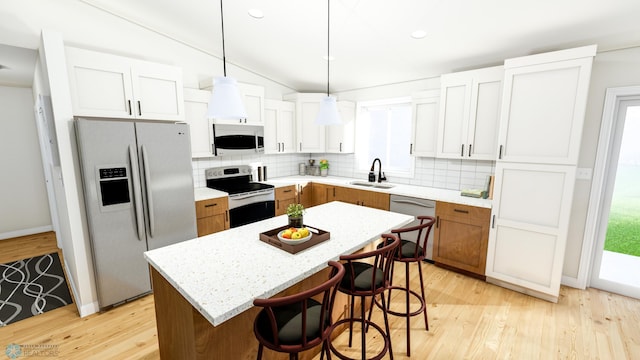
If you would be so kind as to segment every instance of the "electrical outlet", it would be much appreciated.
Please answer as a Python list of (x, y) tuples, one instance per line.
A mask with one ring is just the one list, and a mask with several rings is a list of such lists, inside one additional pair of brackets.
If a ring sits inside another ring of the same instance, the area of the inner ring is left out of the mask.
[(592, 168), (577, 168), (576, 175), (576, 179), (585, 180), (591, 180), (592, 176)]

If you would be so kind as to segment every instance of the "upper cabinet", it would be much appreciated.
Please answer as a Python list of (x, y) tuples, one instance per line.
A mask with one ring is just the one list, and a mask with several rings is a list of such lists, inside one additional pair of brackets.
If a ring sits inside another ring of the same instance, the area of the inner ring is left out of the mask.
[(265, 106), (264, 138), (265, 154), (296, 153), (295, 140), (295, 105), (293, 102), (265, 99)]
[[(315, 119), (318, 114), (320, 101), (327, 95), (323, 93), (296, 93), (284, 95), (284, 100), (294, 101), (296, 110), (296, 148), (298, 153), (318, 153), (331, 152), (342, 153), (353, 152), (354, 143), (355, 103), (344, 101), (338, 101), (338, 107), (342, 120), (342, 124), (327, 126), (315, 124)], [(327, 138), (331, 139), (328, 144)]]
[(184, 88), (185, 114), (185, 120), (190, 126), (192, 157), (196, 158), (201, 157), (210, 157), (214, 156), (212, 146), (212, 141), (210, 137), (211, 132), (209, 129), (210, 123), (207, 117), (208, 104), (211, 93), (210, 91)]
[(331, 125), (326, 127), (326, 153), (353, 153), (355, 148), (355, 105), (353, 102), (345, 101), (338, 101), (337, 104), (342, 123), (341, 125)]
[[(213, 123), (220, 124), (230, 124), (234, 125), (238, 124), (257, 125), (264, 125), (264, 121), (265, 95), (265, 91), (263, 86), (237, 82), (238, 88), (244, 106), (246, 111), (247, 117), (242, 119), (212, 119)], [(215, 85), (212, 78), (208, 78), (199, 82), (200, 88), (204, 90), (213, 91)]]
[[(504, 96), (501, 111), (501, 121), (499, 137), (499, 159), (503, 161), (573, 165), (577, 164), (593, 57), (595, 46), (585, 47), (513, 59), (505, 61)], [(558, 56), (565, 60), (557, 60)]]
[(440, 93), (439, 89), (415, 93), (412, 97), (412, 142), (410, 145), (410, 153), (415, 156), (432, 157), (436, 156), (438, 128), (438, 124)]
[(504, 70), (502, 66), (488, 68), (441, 75), (440, 104), (436, 155), (440, 158), (491, 160), (495, 160), (497, 156), (497, 141)]
[(72, 102), (74, 115), (83, 116), (179, 121), (184, 120), (184, 106), (181, 68), (71, 47), (67, 47), (66, 52)]

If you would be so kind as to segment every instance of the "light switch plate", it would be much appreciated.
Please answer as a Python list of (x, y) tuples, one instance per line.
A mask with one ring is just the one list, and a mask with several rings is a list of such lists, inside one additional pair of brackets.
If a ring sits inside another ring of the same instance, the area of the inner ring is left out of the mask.
[(592, 168), (577, 168), (576, 175), (576, 179), (583, 180), (591, 180), (592, 176)]

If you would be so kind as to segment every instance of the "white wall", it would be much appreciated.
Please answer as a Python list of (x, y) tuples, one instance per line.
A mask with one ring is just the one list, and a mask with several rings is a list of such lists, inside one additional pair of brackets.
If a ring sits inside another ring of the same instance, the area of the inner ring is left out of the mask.
[(2, 182), (0, 188), (0, 239), (4, 239), (51, 230), (51, 223), (37, 132), (34, 116), (34, 106), (31, 89), (0, 86), (0, 167), (2, 174)]

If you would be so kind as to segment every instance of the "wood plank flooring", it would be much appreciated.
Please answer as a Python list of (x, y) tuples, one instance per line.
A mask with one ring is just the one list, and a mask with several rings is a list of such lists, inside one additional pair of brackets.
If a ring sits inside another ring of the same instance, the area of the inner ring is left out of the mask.
[[(594, 289), (580, 290), (562, 287), (558, 304), (554, 304), (508, 290), (425, 263), (423, 267), (426, 282), (430, 331), (425, 331), (423, 320), (419, 317), (412, 318), (411, 357), (406, 356), (405, 319), (391, 317), (392, 338), (395, 359), (638, 359), (640, 355), (640, 301)], [(74, 304), (0, 328), (0, 351), (11, 343), (29, 345), (57, 345), (57, 359), (159, 359), (158, 349), (153, 294), (105, 312), (80, 319)], [(0, 241), (0, 263), (49, 252), (52, 240), (55, 248), (55, 237), (50, 237), (37, 245), (28, 238)], [(346, 334), (342, 334), (334, 343), (342, 352), (351, 353), (346, 346)], [(373, 354), (380, 339), (371, 332), (368, 346)], [(392, 298), (393, 306), (403, 306), (399, 293)], [(412, 267), (412, 286), (418, 284), (417, 269)], [(374, 321), (382, 323), (379, 311), (374, 310)], [(356, 330), (354, 342), (360, 341)], [(42, 252), (33, 255), (33, 249)]]

